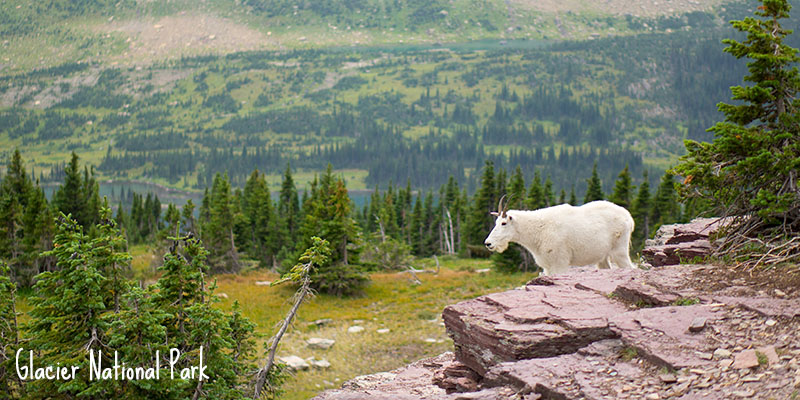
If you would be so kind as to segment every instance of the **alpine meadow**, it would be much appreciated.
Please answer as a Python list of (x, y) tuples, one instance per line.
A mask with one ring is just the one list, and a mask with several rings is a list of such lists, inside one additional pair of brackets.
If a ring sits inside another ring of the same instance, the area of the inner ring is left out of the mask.
[(483, 245), (501, 209), (528, 210), (607, 199), (634, 217), (629, 256), (637, 266), (648, 266), (641, 252), (662, 226), (708, 217), (722, 217), (726, 227), (711, 239), (709, 256), (695, 260), (752, 275), (763, 269), (797, 275), (800, 258), (800, 133), (797, 17), (791, 17), (793, 0), (542, 1), (518, 0), (91, 0), (7, 1), (0, 8), (0, 399), (308, 399), (358, 376), (386, 371), (454, 349), (453, 338), (439, 315), (447, 305), (523, 285), (543, 272), (530, 253), (515, 242), (498, 254)]

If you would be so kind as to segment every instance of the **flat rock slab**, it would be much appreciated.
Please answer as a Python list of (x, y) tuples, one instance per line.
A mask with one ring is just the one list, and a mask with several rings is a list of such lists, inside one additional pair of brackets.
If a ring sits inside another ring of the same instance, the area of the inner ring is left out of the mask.
[[(546, 399), (603, 399), (616, 398), (617, 394), (624, 392), (629, 381), (641, 381), (647, 373), (634, 363), (621, 361), (611, 362), (601, 355), (577, 354), (568, 354), (556, 357), (533, 359), (499, 364), (490, 369), (484, 379), (484, 384), (488, 386), (509, 386), (520, 392), (528, 392), (537, 394)], [(605, 340), (614, 344), (603, 344), (610, 349), (620, 347), (619, 340)]]
[(624, 305), (596, 292), (555, 285), (529, 285), (523, 290), (514, 290), (485, 296), (446, 307), (443, 313), (443, 317), (447, 331), (455, 343), (455, 351), (457, 359), (482, 375), (492, 366), (504, 362), (555, 356), (573, 352), (593, 342), (617, 336), (608, 327), (608, 319), (627, 310)]
[(627, 312), (611, 318), (612, 329), (619, 334), (624, 343), (636, 349), (638, 354), (657, 366), (666, 367), (675, 370), (683, 368), (699, 368), (709, 365), (713, 362), (700, 356), (713, 347), (713, 343), (709, 342), (704, 332), (690, 333), (689, 328), (696, 319), (705, 318), (707, 324), (711, 324), (715, 321), (724, 317), (719, 308), (706, 305), (693, 305), (691, 306), (675, 306), (643, 309)]
[(341, 389), (328, 390), (313, 398), (313, 400), (477, 400), (506, 400), (513, 397), (515, 393), (510, 387), (498, 387), (484, 388), (468, 393), (449, 393), (434, 383), (434, 373), (440, 373), (447, 366), (453, 365), (454, 355), (451, 351), (438, 356), (418, 361), (393, 371), (357, 377), (344, 383)]
[(780, 299), (765, 297), (741, 297), (715, 296), (714, 301), (738, 307), (752, 311), (768, 317), (793, 318), (800, 317), (800, 299)]

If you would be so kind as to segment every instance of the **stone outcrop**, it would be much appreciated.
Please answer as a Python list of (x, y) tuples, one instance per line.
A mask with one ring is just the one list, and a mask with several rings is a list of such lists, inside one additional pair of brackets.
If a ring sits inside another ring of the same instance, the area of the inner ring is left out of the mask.
[(721, 226), (721, 220), (717, 218), (697, 218), (686, 224), (677, 224), (661, 226), (656, 233), (654, 239), (647, 240), (641, 254), (649, 264), (653, 266), (676, 265), (682, 262), (689, 262), (707, 256), (712, 250), (710, 238)]
[(337, 390), (324, 392), (317, 399), (625, 399), (745, 398), (756, 393), (762, 398), (790, 398), (800, 373), (800, 299), (767, 297), (747, 287), (736, 287), (719, 294), (692, 285), (699, 273), (713, 267), (705, 266), (674, 266), (648, 270), (608, 270), (580, 269), (570, 274), (538, 278), (519, 289), (487, 295), (446, 307), (443, 316), (447, 331), (454, 342), (454, 352), (418, 362), (392, 372), (356, 378)]

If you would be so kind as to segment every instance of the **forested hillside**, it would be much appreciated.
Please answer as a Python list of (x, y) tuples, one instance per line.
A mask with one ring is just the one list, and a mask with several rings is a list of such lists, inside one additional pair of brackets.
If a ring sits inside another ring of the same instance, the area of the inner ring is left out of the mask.
[(28, 167), (44, 182), (58, 181), (69, 151), (79, 151), (102, 178), (141, 179), (185, 189), (200, 190), (211, 185), (214, 174), (227, 171), (233, 185), (241, 187), (254, 167), (267, 174), (274, 192), (282, 169), (290, 162), (307, 182), (328, 163), (349, 171), (350, 188), (367, 189), (410, 180), (419, 188), (437, 188), (452, 175), (471, 192), (476, 188), (478, 172), (486, 158), (509, 171), (519, 165), (527, 172), (537, 168), (552, 179), (555, 189), (574, 190), (582, 197), (585, 187), (574, 184), (589, 174), (595, 161), (606, 192), (617, 173), (627, 164), (636, 180), (647, 167), (655, 178), (683, 152), (683, 138), (707, 140), (706, 128), (719, 117), (716, 106), (743, 72), (743, 64), (721, 53), (721, 39), (732, 32), (721, 22), (749, 12), (749, 6), (729, 4), (719, 14), (695, 13), (672, 19), (664, 17), (648, 20), (662, 32), (582, 41), (533, 41), (483, 42), (464, 45), (407, 45), (278, 51), (251, 51), (218, 56), (189, 57), (146, 66), (118, 68), (98, 62), (80, 62), (0, 76), (3, 100), (6, 105), (0, 115), (0, 140), (5, 158), (17, 147), (34, 163)]

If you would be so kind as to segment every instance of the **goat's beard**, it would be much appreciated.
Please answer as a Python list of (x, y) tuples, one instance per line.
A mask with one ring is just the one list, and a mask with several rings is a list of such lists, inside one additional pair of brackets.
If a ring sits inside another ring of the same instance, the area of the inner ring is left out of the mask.
[(499, 242), (498, 244), (494, 246), (493, 251), (498, 253), (502, 253), (508, 248), (509, 244), (510, 243), (506, 242), (501, 244)]

